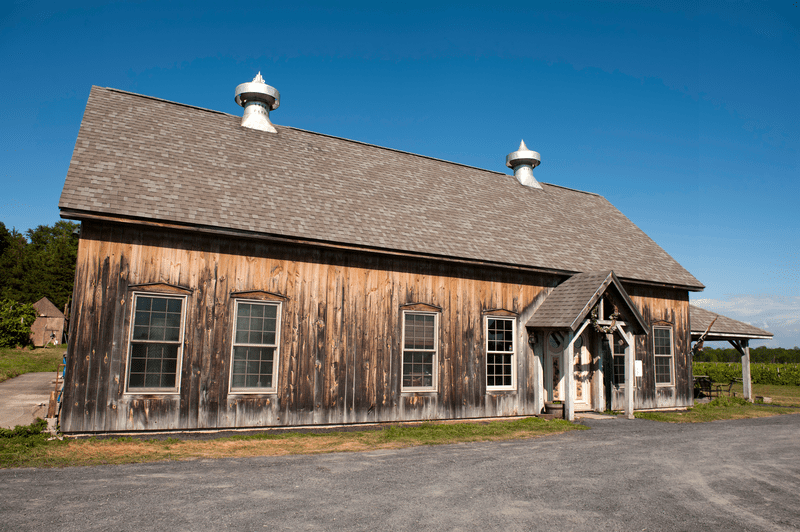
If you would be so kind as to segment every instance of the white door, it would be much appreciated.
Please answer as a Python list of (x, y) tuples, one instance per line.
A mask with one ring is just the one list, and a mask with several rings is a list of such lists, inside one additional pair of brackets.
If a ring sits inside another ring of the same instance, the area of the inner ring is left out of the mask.
[[(556, 331), (551, 333), (546, 341), (545, 374), (545, 385), (548, 401), (565, 401), (562, 389), (562, 379), (561, 370), (563, 351), (565, 344), (566, 334)], [(587, 347), (588, 343), (584, 334), (576, 339), (573, 345), (573, 363), (576, 394), (575, 405), (575, 410), (587, 410), (591, 409), (590, 371), (591, 357)]]
[(575, 410), (589, 410), (591, 407), (590, 372), (591, 356), (587, 347), (588, 342), (584, 334), (576, 339), (573, 348), (573, 353), (574, 375), (576, 391), (575, 406)]

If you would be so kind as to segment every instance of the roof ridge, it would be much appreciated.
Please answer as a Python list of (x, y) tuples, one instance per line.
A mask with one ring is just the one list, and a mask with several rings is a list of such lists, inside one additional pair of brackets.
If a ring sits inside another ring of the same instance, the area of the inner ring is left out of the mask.
[(218, 114), (235, 117), (236, 115), (193, 105), (177, 102), (170, 100), (123, 90), (109, 87), (92, 86), (101, 89), (128, 95), (161, 102), (208, 112)]
[(598, 197), (602, 197), (606, 199), (600, 194), (588, 191), (585, 191), (568, 187), (561, 185), (543, 182), (539, 183), (545, 184), (549, 186), (555, 187), (567, 190), (574, 192), (590, 195)]
[[(353, 143), (398, 153), (449, 164), (513, 178), (513, 175), (503, 172), (479, 167), (422, 154), (407, 151), (349, 138), (304, 129), (287, 125), (274, 124), (278, 128), (283, 128), (324, 137)], [(109, 87), (104, 87), (94, 86), (102, 89), (114, 92), (189, 108), (234, 117), (238, 116), (229, 113), (151, 96)], [(544, 182), (540, 183), (575, 192), (601, 197), (601, 195), (596, 193), (576, 189), (560, 185)]]

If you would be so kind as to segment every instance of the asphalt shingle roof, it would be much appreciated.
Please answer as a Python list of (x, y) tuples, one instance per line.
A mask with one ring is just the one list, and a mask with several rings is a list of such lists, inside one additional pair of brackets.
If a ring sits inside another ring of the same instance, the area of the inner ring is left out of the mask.
[(632, 315), (637, 324), (630, 324), (646, 330), (645, 322), (629, 298), (613, 272), (609, 271), (602, 272), (586, 272), (574, 275), (556, 287), (546, 298), (535, 312), (526, 325), (532, 327), (570, 328), (575, 332), (610, 285), (614, 284), (627, 307), (627, 313)]
[(773, 334), (769, 332), (742, 322), (701, 308), (693, 305), (689, 305), (691, 330), (693, 336), (697, 336), (704, 333), (715, 318), (717, 318), (706, 339), (712, 341), (721, 337), (746, 338), (772, 338)]
[(174, 223), (312, 240), (322, 242), (568, 272), (612, 270), (621, 278), (703, 289), (703, 285), (603, 197), (544, 183), (541, 190), (521, 186), (513, 176), (282, 126), (274, 134), (240, 127), (240, 117), (105, 88), (92, 87), (59, 205), (63, 216), (79, 218), (82, 213)]

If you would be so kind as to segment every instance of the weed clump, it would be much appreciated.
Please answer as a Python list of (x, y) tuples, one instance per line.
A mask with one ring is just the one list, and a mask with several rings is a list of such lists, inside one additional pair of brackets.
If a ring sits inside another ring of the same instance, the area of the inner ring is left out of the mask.
[(35, 422), (26, 426), (18, 425), (12, 429), (0, 429), (0, 467), (14, 466), (23, 463), (29, 459), (32, 453), (41, 448), (62, 443), (58, 441), (49, 441), (51, 435), (46, 432), (48, 422), (38, 417)]
[(749, 405), (748, 401), (741, 397), (736, 397), (720, 396), (705, 404), (700, 404), (695, 406), (694, 409), (700, 409), (725, 408), (743, 406)]

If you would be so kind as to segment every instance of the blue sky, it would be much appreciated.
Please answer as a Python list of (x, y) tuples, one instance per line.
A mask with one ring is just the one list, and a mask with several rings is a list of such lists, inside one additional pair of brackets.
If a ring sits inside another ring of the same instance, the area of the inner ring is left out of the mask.
[(797, 1), (760, 2), (528, 2), (515, 4), (477, 2), (307, 3), (299, 5), (203, 2), (4, 2), (0, 9), (0, 68), (1, 222), (20, 231), (59, 220), (57, 205), (91, 84), (112, 87), (239, 115), (233, 88), (261, 71), (266, 82), (281, 91), (281, 107), (271, 115), (273, 122), (505, 172), (504, 156), (518, 147), (520, 139), (543, 156), (535, 175), (541, 181), (602, 194), (708, 287), (691, 297), (697, 304), (772, 331), (776, 338), (769, 345), (800, 346), (800, 174), (800, 8)]

